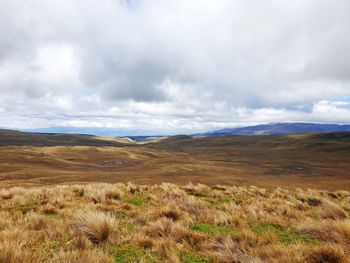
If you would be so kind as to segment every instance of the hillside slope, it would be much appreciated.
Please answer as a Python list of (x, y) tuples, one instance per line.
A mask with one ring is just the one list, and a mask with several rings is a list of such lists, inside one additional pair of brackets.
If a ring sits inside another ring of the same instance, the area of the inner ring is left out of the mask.
[[(32, 141), (27, 141), (30, 137), (2, 141), (7, 146), (0, 146), (0, 186), (52, 184), (74, 182), (133, 182), (149, 184), (168, 182), (183, 184), (190, 182), (212, 185), (216, 184), (235, 185), (255, 185), (270, 188), (281, 186), (287, 187), (316, 188), (333, 190), (338, 189), (350, 189), (350, 132), (342, 133), (322, 133), (287, 135), (259, 136), (224, 136), (195, 138), (188, 136), (176, 136), (162, 139), (156, 142), (145, 144), (127, 144), (116, 141), (105, 141), (95, 137), (65, 135), (54, 137), (57, 141), (53, 140), (51, 135), (36, 135)], [(28, 145), (14, 147), (10, 145), (22, 145), (18, 142)]]
[(39, 133), (22, 132), (18, 131), (10, 130), (0, 130), (0, 146), (124, 146), (127, 144), (131, 144), (131, 142), (123, 142), (115, 140), (108, 140), (104, 138), (91, 135), (75, 134), (61, 134)]

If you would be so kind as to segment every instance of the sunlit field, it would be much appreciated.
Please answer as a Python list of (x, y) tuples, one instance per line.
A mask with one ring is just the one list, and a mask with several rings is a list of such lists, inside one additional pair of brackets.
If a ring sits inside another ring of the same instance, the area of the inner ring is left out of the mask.
[(242, 187), (216, 185), (212, 186), (188, 184), (184, 186), (169, 184), (149, 185), (93, 183), (89, 184), (49, 186), (28, 188), (16, 187), (0, 190), (0, 263), (35, 262), (156, 262), (185, 262), (189, 263), (222, 262), (313, 262), (349, 262), (350, 252), (350, 191), (304, 190), (288, 190), (280, 188), (269, 190), (252, 186)]

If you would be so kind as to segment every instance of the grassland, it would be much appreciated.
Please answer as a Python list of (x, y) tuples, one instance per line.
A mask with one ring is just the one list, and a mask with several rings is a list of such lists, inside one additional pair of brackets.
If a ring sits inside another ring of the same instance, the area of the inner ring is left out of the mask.
[(350, 191), (304, 190), (300, 189), (290, 190), (279, 188), (272, 190), (254, 187), (232, 187), (220, 185), (210, 186), (189, 184), (181, 186), (166, 183), (154, 185), (92, 183), (81, 185), (77, 184), (23, 188), (19, 186), (0, 190), (0, 263), (37, 262), (104, 262), (179, 262), (194, 263), (217, 262), (277, 262), (282, 263), (308, 262), (312, 263), (325, 262), (349, 262), (350, 252)]
[(140, 144), (124, 139), (78, 135), (29, 134), (10, 131), (0, 131), (0, 263), (51, 262), (73, 263), (136, 262), (169, 262), (200, 263), (213, 262), (260, 263), (264, 262), (293, 263), (350, 262), (350, 133), (329, 133), (276, 136), (232, 136), (193, 138), (188, 136), (175, 136), (152, 142)]
[(217, 184), (232, 185), (253, 185), (271, 189), (279, 186), (287, 188), (291, 187), (327, 189), (327, 190), (350, 189), (350, 133), (333, 133), (290, 135), (284, 136), (232, 136), (193, 138), (186, 136), (175, 136), (155, 142), (144, 144), (138, 144), (125, 140), (74, 135), (44, 135), (6, 132), (0, 133), (0, 187), (21, 186), (34, 186), (65, 183), (107, 182), (112, 183), (130, 181), (139, 184), (158, 184), (164, 182), (180, 184), (186, 184), (190, 182), (211, 185)]

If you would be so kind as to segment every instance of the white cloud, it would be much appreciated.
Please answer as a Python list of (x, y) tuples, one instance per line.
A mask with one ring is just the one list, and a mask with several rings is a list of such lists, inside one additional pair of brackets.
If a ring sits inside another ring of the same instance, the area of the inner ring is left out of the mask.
[(16, 127), (83, 126), (167, 130), (198, 130), (265, 122), (288, 121), (306, 121), (350, 123), (348, 105), (338, 103), (341, 98), (350, 97), (350, 65), (346, 55), (350, 52), (350, 1), (340, 0), (336, 3), (326, 0), (294, 1), (192, 0), (181, 2), (176, 0), (154, 1), (138, 0), (124, 1), (62, 0), (42, 1), (5, 0), (1, 3), (0, 16), (0, 90), (0, 126)]

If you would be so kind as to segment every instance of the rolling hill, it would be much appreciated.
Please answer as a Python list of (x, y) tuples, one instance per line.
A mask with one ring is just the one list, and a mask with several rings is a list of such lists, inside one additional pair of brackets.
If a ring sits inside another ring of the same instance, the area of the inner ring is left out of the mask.
[(165, 182), (184, 184), (191, 182), (195, 183), (235, 185), (254, 185), (270, 188), (281, 186), (292, 187), (331, 189), (350, 189), (350, 132), (331, 132), (284, 135), (250, 136), (218, 136), (196, 137), (183, 135), (164, 138), (160, 140), (141, 144), (129, 141), (123, 141), (116, 138), (65, 134), (35, 134), (1, 130), (0, 135), (0, 186), (27, 185), (36, 185), (81, 182), (131, 182), (151, 184)]
[(131, 141), (113, 140), (112, 138), (108, 139), (92, 135), (78, 134), (68, 134), (46, 133), (40, 133), (24, 132), (12, 130), (8, 130), (0, 129), (0, 146), (124, 146), (127, 144), (131, 144)]

